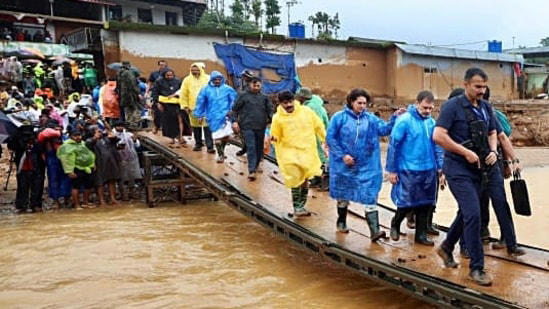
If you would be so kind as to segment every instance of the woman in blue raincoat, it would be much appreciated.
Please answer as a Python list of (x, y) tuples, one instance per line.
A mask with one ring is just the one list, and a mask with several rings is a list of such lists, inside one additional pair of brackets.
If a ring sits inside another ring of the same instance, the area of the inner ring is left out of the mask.
[(336, 225), (339, 232), (348, 232), (346, 224), (347, 207), (350, 201), (356, 202), (366, 205), (366, 217), (371, 234), (371, 240), (375, 241), (385, 236), (385, 232), (380, 231), (378, 222), (377, 201), (378, 194), (381, 188), (382, 178), (382, 169), (380, 155), (379, 137), (389, 135), (397, 116), (405, 111), (401, 109), (393, 115), (388, 123), (366, 111), (366, 106), (372, 99), (365, 89), (354, 89), (347, 95), (347, 106), (333, 116), (328, 126), (327, 141), (329, 148), (330, 186), (330, 196), (337, 200), (338, 219)]
[(217, 160), (218, 163), (223, 163), (225, 158), (224, 149), (229, 138), (232, 133), (231, 123), (228, 115), (236, 99), (237, 93), (233, 88), (225, 84), (225, 78), (219, 71), (213, 71), (210, 75), (210, 79), (207, 85), (201, 89), (198, 95), (195, 108), (193, 114), (201, 124), (205, 117), (214, 140), (218, 155)]
[(400, 229), (400, 224), (410, 210), (414, 211), (416, 215), (416, 228), (415, 239), (416, 243), (433, 246), (435, 244), (427, 238), (427, 231), (428, 219), (436, 202), (437, 186), (437, 174), (442, 175), (443, 151), (439, 146), (435, 144), (432, 137), (436, 121), (430, 116), (434, 106), (434, 95), (428, 91), (421, 91), (417, 97), (416, 104), (408, 106), (408, 113), (398, 118), (392, 131), (387, 156), (386, 168), (389, 180), (393, 185), (391, 193), (392, 200), (397, 207), (397, 211), (391, 222), (391, 238), (396, 241), (399, 239)]

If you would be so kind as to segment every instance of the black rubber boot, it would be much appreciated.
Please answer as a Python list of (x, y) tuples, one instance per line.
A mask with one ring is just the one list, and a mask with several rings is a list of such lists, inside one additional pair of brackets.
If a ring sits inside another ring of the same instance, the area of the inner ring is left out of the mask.
[(380, 238), (384, 238), (386, 235), (385, 231), (380, 231), (379, 224), (378, 212), (379, 211), (376, 210), (372, 211), (366, 211), (365, 216), (366, 214), (366, 220), (368, 224), (368, 226), (370, 230), (371, 241), (374, 242), (380, 239)]
[(409, 211), (406, 216), (407, 220), (407, 227), (410, 229), (415, 229), (416, 225), (416, 223), (414, 213), (413, 211)]
[(435, 210), (435, 208), (434, 206), (429, 208), (427, 219), (427, 234), (438, 236), (440, 234), (438, 230), (434, 227), (432, 222), (434, 210)]
[(415, 242), (421, 244), (428, 246), (434, 246), (434, 242), (429, 239), (427, 235), (427, 214), (430, 209), (429, 207), (419, 207), (415, 210), (416, 218), (416, 223)]
[(346, 219), (348, 210), (347, 205), (342, 206), (338, 204), (337, 208), (338, 218), (336, 224), (337, 232), (343, 233), (347, 233), (350, 231), (349, 230), (346, 224)]
[(394, 216), (391, 221), (391, 227), (390, 236), (392, 240), (397, 241), (399, 240), (400, 234), (400, 226), (403, 220), (406, 216), (406, 210), (401, 208), (397, 208), (397, 209)]
[(321, 186), (321, 182), (322, 180), (320, 176), (315, 176), (310, 181), (309, 187), (312, 188), (320, 188)]

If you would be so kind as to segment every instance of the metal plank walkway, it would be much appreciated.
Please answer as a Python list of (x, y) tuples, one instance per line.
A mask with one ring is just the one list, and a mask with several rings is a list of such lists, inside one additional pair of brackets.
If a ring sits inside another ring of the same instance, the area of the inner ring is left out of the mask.
[[(247, 182), (247, 160), (235, 156), (238, 147), (229, 145), (226, 151), (228, 158), (223, 164), (216, 164), (212, 154), (191, 151), (191, 147), (174, 149), (168, 147), (168, 139), (150, 133), (142, 132), (138, 136), (145, 146), (163, 156), (167, 161), (176, 166), (229, 205), (285, 238), (330, 261), (360, 273), (371, 279), (441, 307), (454, 308), (549, 308), (549, 270), (547, 266), (549, 251), (528, 246), (526, 256), (515, 259), (507, 258), (503, 252), (485, 247), (485, 268), (495, 281), (492, 287), (481, 287), (468, 280), (468, 260), (457, 260), (461, 265), (456, 269), (446, 269), (432, 247), (414, 245), (413, 237), (402, 236), (400, 241), (382, 240), (377, 245), (370, 242), (368, 229), (364, 220), (361, 205), (350, 205), (354, 215), (348, 216), (349, 234), (336, 233), (335, 225), (336, 217), (335, 205), (326, 192), (310, 190), (308, 207), (314, 214), (309, 218), (291, 219), (287, 215), (291, 208), (290, 191), (283, 186), (276, 164), (266, 160), (263, 165), (263, 171), (255, 182)], [(389, 222), (393, 215), (393, 210), (380, 206), (380, 223), (388, 233)], [(443, 233), (435, 239), (437, 245), (445, 238)], [(413, 236), (413, 231), (407, 230), (403, 223), (403, 232)]]

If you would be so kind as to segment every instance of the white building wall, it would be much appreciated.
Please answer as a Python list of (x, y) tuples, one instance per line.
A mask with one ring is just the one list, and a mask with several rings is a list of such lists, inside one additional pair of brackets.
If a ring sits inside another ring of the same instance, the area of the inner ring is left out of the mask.
[(295, 61), (297, 67), (303, 67), (312, 64), (318, 65), (333, 64), (338, 65), (342, 65), (346, 64), (346, 46), (330, 46), (318, 44), (303, 43), (299, 42), (298, 43), (295, 48)]
[(137, 22), (138, 14), (138, 9), (151, 9), (152, 13), (153, 24), (166, 25), (165, 16), (166, 11), (170, 12), (174, 12), (178, 14), (178, 25), (181, 26), (183, 25), (183, 16), (181, 7), (177, 6), (171, 6), (158, 4), (154, 3), (150, 3), (138, 1), (124, 0), (115, 0), (114, 2), (122, 6), (122, 16), (124, 17), (131, 14), (131, 19), (133, 22)]
[[(127, 32), (123, 31), (119, 33), (119, 43), (120, 49), (139, 57), (166, 58), (170, 58), (217, 62), (222, 64), (221, 60), (217, 58), (213, 47), (214, 43), (224, 43), (224, 39), (218, 36), (191, 36), (171, 34), (164, 34), (140, 32)], [(228, 43), (243, 43), (242, 39), (234, 39), (230, 38)]]

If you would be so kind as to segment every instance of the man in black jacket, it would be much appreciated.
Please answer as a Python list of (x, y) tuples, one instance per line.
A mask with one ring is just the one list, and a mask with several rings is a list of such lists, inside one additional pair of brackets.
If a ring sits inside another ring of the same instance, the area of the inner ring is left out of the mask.
[(257, 168), (263, 156), (263, 148), (265, 132), (267, 125), (272, 120), (273, 109), (272, 105), (268, 97), (261, 93), (261, 80), (257, 77), (252, 77), (250, 81), (249, 86), (246, 92), (240, 94), (235, 103), (232, 110), (235, 121), (233, 124), (233, 130), (237, 133), (241, 130), (244, 137), (247, 148), (247, 154), (249, 175), (248, 178), (251, 181), (255, 180)]
[(43, 149), (36, 140), (32, 126), (21, 126), (15, 136), (11, 137), (8, 143), (8, 148), (15, 152), (14, 158), (16, 169), (17, 188), (16, 193), (16, 200), (15, 205), (18, 212), (26, 210), (29, 212), (38, 211), (42, 209), (42, 196), (44, 187), (45, 171), (45, 162), (42, 155)]

